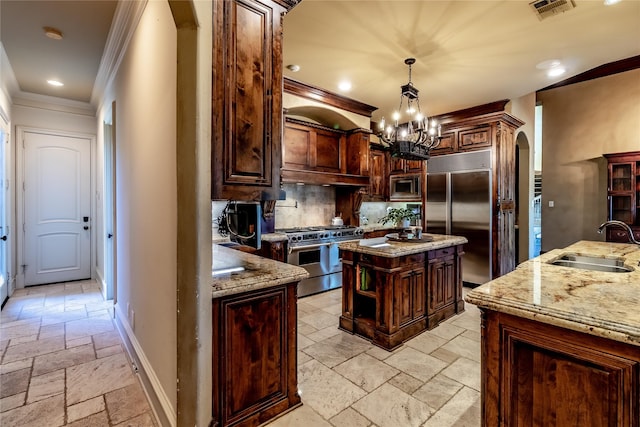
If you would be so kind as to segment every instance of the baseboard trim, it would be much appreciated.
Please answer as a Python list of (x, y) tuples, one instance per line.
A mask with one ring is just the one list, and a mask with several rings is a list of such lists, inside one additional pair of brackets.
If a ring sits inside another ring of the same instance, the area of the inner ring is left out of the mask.
[(133, 362), (142, 382), (143, 387), (157, 419), (162, 426), (176, 427), (177, 417), (174, 409), (168, 397), (161, 386), (160, 382), (151, 365), (144, 353), (128, 323), (122, 320), (127, 318), (122, 311), (120, 304), (115, 304), (115, 322), (119, 333), (122, 338), (128, 353)]

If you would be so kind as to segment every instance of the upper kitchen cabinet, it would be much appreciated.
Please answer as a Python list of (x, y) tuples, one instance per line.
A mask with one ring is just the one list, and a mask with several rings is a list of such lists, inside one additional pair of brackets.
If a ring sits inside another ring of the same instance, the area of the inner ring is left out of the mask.
[(213, 5), (213, 68), (212, 91), (212, 199), (263, 200), (280, 198), (280, 178), (282, 129), (283, 125), (282, 102), (283, 79), (282, 68), (282, 28), (283, 16), (300, 0), (216, 0)]
[(285, 77), (284, 82), (285, 123), (281, 177), (283, 183), (302, 183), (320, 185), (332, 185), (350, 187), (367, 187), (369, 183), (369, 138), (372, 131), (364, 126), (369, 126), (371, 114), (376, 108), (328, 91)]
[[(609, 220), (618, 220), (630, 225), (636, 238), (640, 240), (640, 152), (624, 152), (626, 153), (605, 154), (608, 164), (608, 192), (607, 196)], [(607, 232), (607, 241), (616, 242), (629, 242), (629, 237), (625, 229), (608, 227)]]
[(287, 117), (285, 123), (283, 150), (282, 173), (283, 182), (302, 182), (310, 184), (328, 185), (352, 185), (361, 186), (368, 185), (369, 176), (368, 159), (368, 130), (358, 129), (347, 131), (338, 130), (321, 125)]
[(389, 163), (389, 175), (406, 174), (421, 174), (423, 170), (424, 161), (420, 160), (408, 160), (398, 157), (394, 157), (390, 155), (388, 163)]
[(368, 200), (373, 201), (384, 201), (388, 199), (388, 184), (386, 167), (387, 161), (386, 162), (387, 151), (381, 147), (377, 147), (372, 144), (370, 147), (369, 160), (369, 165), (370, 183), (369, 187)]

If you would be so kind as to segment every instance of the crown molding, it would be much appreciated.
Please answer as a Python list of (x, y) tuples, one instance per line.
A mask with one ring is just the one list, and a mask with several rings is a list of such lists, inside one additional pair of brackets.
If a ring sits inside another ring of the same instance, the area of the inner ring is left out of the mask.
[(14, 106), (20, 106), (74, 114), (95, 117), (96, 111), (95, 107), (91, 103), (72, 100), (27, 92), (20, 91), (12, 97), (12, 102)]
[(139, 1), (119, 1), (115, 11), (113, 19), (94, 85), (91, 97), (91, 105), (98, 105), (102, 100), (107, 87), (112, 81), (116, 74), (122, 60), (126, 52), (130, 41), (135, 31), (148, 2), (148, 0), (143, 0)]

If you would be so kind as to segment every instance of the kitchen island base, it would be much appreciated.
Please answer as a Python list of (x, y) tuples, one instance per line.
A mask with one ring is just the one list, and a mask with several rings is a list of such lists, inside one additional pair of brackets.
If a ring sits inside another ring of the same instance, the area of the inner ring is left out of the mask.
[(619, 427), (640, 426), (640, 347), (490, 310), (482, 309), (482, 426), (513, 426), (530, 425), (553, 426), (614, 426)]
[(339, 328), (371, 340), (372, 343), (387, 350), (393, 350), (407, 340), (427, 330), (435, 328), (440, 322), (464, 311), (462, 292), (461, 258), (464, 252), (461, 244), (444, 247), (440, 240), (434, 250), (425, 249), (421, 252), (395, 256), (359, 252), (359, 248), (352, 246), (356, 251), (348, 250), (347, 245), (341, 244), (343, 268), (342, 303), (342, 314), (339, 321)]

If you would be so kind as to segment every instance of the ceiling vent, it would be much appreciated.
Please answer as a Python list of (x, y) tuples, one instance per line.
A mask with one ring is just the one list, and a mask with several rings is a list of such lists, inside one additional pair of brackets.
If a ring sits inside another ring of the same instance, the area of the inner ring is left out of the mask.
[(537, 0), (529, 3), (531, 7), (534, 11), (540, 20), (543, 20), (550, 17), (575, 8), (576, 6), (573, 0)]

